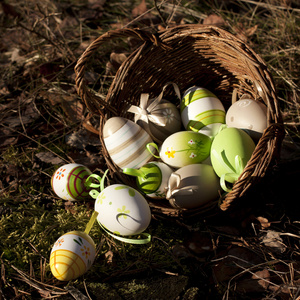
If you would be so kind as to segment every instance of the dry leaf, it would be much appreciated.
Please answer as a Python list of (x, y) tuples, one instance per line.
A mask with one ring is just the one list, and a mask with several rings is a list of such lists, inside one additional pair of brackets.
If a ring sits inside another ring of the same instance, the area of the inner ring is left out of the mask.
[(271, 226), (271, 223), (268, 221), (269, 220), (263, 217), (257, 217), (257, 219), (260, 223), (262, 229), (265, 229)]
[(42, 92), (41, 95), (46, 99), (50, 101), (50, 102), (53, 106), (58, 104), (61, 105), (64, 111), (71, 121), (75, 123), (84, 119), (83, 112), (84, 108), (82, 104), (78, 99), (78, 96), (75, 94), (69, 94), (61, 90), (55, 89), (50, 89), (46, 92)]
[(63, 160), (55, 155), (51, 152), (46, 151), (44, 152), (40, 152), (36, 154), (35, 154), (41, 161), (46, 163), (50, 163), (54, 165), (56, 165), (63, 164), (64, 162)]
[(287, 247), (286, 246), (283, 242), (282, 238), (280, 236), (280, 232), (272, 231), (273, 230), (269, 230), (261, 237), (261, 241), (264, 245), (273, 250), (276, 252), (281, 253), (285, 252)]
[(147, 11), (147, 7), (146, 2), (145, 0), (142, 0), (141, 3), (132, 10), (132, 15), (134, 18), (145, 13)]
[(83, 150), (89, 145), (96, 146), (96, 147), (101, 145), (99, 137), (84, 129), (80, 129), (79, 131), (73, 132), (70, 134), (65, 136), (65, 142), (72, 147), (74, 147), (78, 149)]
[(254, 273), (251, 277), (252, 278), (247, 278), (240, 280), (236, 283), (236, 289), (238, 292), (245, 293), (252, 293), (265, 292), (268, 288), (270, 284), (270, 274), (268, 270), (264, 269), (265, 270), (258, 271)]
[(203, 21), (203, 24), (206, 25), (213, 25), (221, 27), (222, 26), (226, 25), (226, 24), (223, 18), (222, 17), (215, 14), (210, 14), (210, 15), (206, 17)]

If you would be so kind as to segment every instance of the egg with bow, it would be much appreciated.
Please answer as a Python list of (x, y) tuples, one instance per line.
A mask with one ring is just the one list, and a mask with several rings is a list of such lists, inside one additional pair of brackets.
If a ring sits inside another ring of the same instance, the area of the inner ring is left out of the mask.
[(179, 169), (172, 173), (169, 179), (168, 185), (167, 198), (172, 206), (178, 208), (183, 208), (190, 209), (200, 207), (210, 202), (215, 200), (219, 198), (220, 185), (218, 176), (215, 173), (212, 166), (205, 164), (192, 164), (183, 167)]
[(224, 125), (214, 139), (211, 146), (211, 162), (215, 172), (220, 178), (220, 183), (223, 190), (228, 191), (231, 189), (227, 187), (226, 182), (231, 183), (235, 183), (243, 171), (247, 163), (250, 159), (255, 148), (255, 144), (251, 137), (244, 131), (240, 129), (227, 127)]
[(130, 235), (135, 235), (141, 233), (149, 226), (151, 219), (151, 211), (148, 203), (142, 194), (132, 187), (122, 184), (113, 184), (103, 189), (97, 197), (95, 201), (95, 211), (98, 212), (97, 220), (99, 224), (109, 231), (114, 234), (127, 236)]
[(132, 121), (121, 117), (112, 117), (107, 120), (104, 126), (103, 131), (104, 144), (112, 160), (120, 169), (127, 168), (138, 168), (144, 165), (149, 161), (153, 159), (153, 157), (148, 151), (146, 147), (147, 144), (153, 142), (153, 141), (149, 134), (141, 127)]
[(183, 124), (186, 129), (201, 133), (212, 137), (216, 135), (221, 124), (225, 124), (225, 110), (223, 105), (221, 101), (213, 93), (206, 89), (198, 86), (193, 86), (185, 91), (182, 98), (180, 107), (180, 111)]
[(80, 231), (72, 231), (65, 234), (58, 238), (53, 247), (50, 254), (50, 268), (52, 273), (55, 278), (61, 281), (69, 281), (78, 278), (89, 270), (93, 263), (96, 255), (96, 248), (95, 244), (93, 240), (87, 233)]
[(168, 183), (169, 177), (174, 170), (166, 164), (162, 162), (153, 161), (153, 162), (148, 163), (139, 169), (133, 169), (127, 168), (123, 169), (123, 173), (136, 177), (137, 189), (147, 196), (154, 199), (162, 199), (166, 197), (166, 191)]
[(72, 164), (67, 164), (62, 166), (56, 170), (52, 176), (51, 181), (51, 185), (53, 190), (57, 196), (65, 200), (73, 201), (82, 200), (89, 198), (89, 192), (91, 189), (86, 184), (86, 180), (92, 173), (88, 168), (83, 165), (75, 163), (70, 163)]

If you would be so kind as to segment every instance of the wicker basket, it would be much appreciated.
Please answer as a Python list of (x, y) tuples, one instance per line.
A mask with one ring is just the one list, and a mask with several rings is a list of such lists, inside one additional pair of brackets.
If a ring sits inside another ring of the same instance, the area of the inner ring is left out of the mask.
[[(257, 145), (249, 162), (230, 192), (204, 207), (187, 210), (182, 210), (171, 207), (167, 201), (148, 200), (154, 214), (173, 216), (188, 216), (228, 209), (231, 204), (242, 196), (258, 182), (279, 156), (280, 145), (284, 136), (284, 128), (272, 77), (262, 59), (242, 41), (225, 30), (213, 26), (195, 25), (181, 25), (153, 34), (143, 30), (125, 29), (109, 31), (92, 42), (79, 59), (75, 68), (76, 76), (76, 85), (78, 93), (88, 108), (90, 112), (100, 116), (100, 125), (99, 130), (102, 147), (102, 153), (106, 160), (111, 176), (116, 175), (123, 183), (134, 184), (134, 180), (121, 172), (117, 166), (112, 162), (105, 147), (101, 133), (105, 121), (112, 116), (120, 116), (133, 119), (133, 114), (127, 113), (128, 105), (138, 105), (141, 93), (149, 93), (151, 98), (156, 97), (167, 82), (175, 82), (182, 92), (193, 85), (202, 86), (213, 92), (222, 102), (226, 110), (231, 105), (233, 91), (237, 91), (237, 98), (249, 93), (254, 100), (264, 102), (268, 109), (268, 125)], [(104, 44), (116, 38), (128, 39), (133, 38), (140, 40), (141, 44), (121, 65), (116, 74), (105, 99), (100, 98), (88, 87), (84, 77), (88, 62), (96, 51)], [(178, 99), (171, 88), (165, 92), (165, 99)]]

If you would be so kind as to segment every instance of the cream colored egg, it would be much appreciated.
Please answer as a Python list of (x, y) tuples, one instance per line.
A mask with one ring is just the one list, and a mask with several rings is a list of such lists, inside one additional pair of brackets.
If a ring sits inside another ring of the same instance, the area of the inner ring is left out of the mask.
[(155, 107), (150, 113), (145, 110), (144, 115), (140, 115), (136, 114), (135, 117), (135, 122), (145, 129), (148, 127), (150, 131), (150, 134), (154, 141), (158, 143), (162, 143), (166, 138), (172, 134), (181, 130), (182, 125), (180, 113), (175, 104), (174, 104), (164, 99), (159, 103)]
[(233, 127), (237, 128), (242, 129), (248, 133), (254, 140), (258, 140), (261, 136), (263, 132), (267, 127), (267, 107), (263, 103), (250, 99), (242, 99), (232, 104), (229, 108), (226, 114), (226, 123), (228, 127)]
[(153, 142), (153, 141), (149, 134), (142, 128), (138, 125), (132, 121), (121, 117), (112, 117), (106, 121), (103, 130), (103, 134), (105, 146), (110, 156), (114, 163), (122, 169), (125, 168), (138, 168), (144, 165), (149, 161), (153, 159), (153, 157), (147, 149), (146, 146), (149, 143)]
[(182, 208), (190, 209), (199, 207), (206, 204), (211, 201), (218, 199), (219, 195), (220, 188), (219, 179), (215, 173), (212, 166), (205, 164), (191, 164), (183, 167), (175, 171), (170, 177), (168, 187), (169, 185), (169, 189), (167, 193), (167, 198), (172, 206)]
[(58, 238), (53, 247), (50, 256), (50, 268), (53, 276), (59, 280), (63, 281), (67, 281), (75, 279), (87, 272), (93, 264), (96, 254), (96, 247), (94, 242), (90, 236), (84, 232), (78, 231), (72, 231), (65, 234)]

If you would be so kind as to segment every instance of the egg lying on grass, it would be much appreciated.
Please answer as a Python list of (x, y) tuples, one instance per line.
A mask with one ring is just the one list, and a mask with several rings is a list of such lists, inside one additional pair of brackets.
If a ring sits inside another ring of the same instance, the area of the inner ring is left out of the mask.
[(81, 231), (72, 231), (65, 234), (58, 238), (54, 245), (50, 254), (50, 268), (53, 275), (56, 279), (63, 281), (67, 281), (75, 279), (82, 275), (88, 271), (92, 265), (94, 261), (96, 253), (96, 247), (94, 242), (90, 236), (86, 233)]

